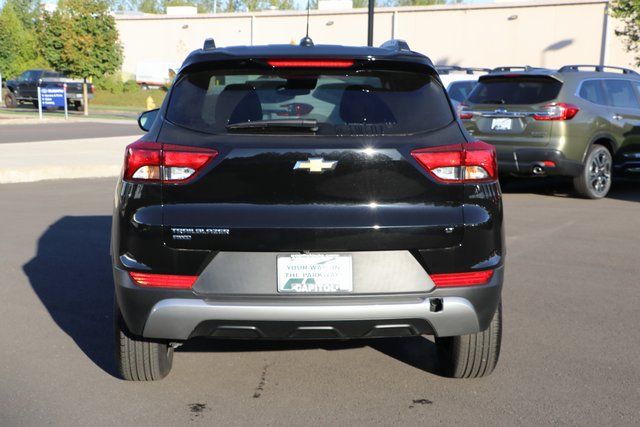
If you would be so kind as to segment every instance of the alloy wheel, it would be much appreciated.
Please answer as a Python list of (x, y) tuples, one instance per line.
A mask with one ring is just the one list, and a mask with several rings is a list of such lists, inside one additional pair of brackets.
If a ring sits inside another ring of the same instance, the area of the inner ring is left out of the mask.
[(605, 149), (601, 149), (596, 152), (592, 158), (589, 168), (589, 182), (593, 190), (598, 194), (602, 194), (607, 192), (611, 181), (611, 166), (612, 162), (610, 153)]

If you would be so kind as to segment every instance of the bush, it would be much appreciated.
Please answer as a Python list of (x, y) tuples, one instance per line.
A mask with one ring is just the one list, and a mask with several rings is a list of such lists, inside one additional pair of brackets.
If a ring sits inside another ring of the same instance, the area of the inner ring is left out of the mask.
[(113, 74), (108, 74), (94, 80), (94, 85), (97, 89), (106, 91), (114, 94), (123, 93), (124, 89), (124, 84), (120, 76)]
[(129, 80), (123, 83), (123, 92), (126, 93), (136, 92), (140, 90), (140, 89), (137, 83), (133, 80)]

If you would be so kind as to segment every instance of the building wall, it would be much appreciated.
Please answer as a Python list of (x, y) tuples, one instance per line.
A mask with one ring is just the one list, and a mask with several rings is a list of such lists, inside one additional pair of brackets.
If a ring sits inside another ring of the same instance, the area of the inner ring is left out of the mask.
[[(598, 64), (604, 55), (606, 64), (631, 67), (634, 55), (625, 52), (622, 43), (614, 33), (614, 28), (620, 24), (611, 18), (604, 38), (606, 0), (536, 0), (527, 2), (394, 8), (377, 8), (375, 18), (374, 44), (378, 45), (392, 37), (406, 39), (412, 49), (430, 56), (434, 63), (467, 66), (530, 65), (535, 66), (556, 67), (570, 63)], [(298, 11), (277, 11), (256, 13), (204, 15), (179, 17), (162, 15), (117, 16), (116, 21), (124, 51), (123, 73), (133, 75), (138, 62), (169, 62), (180, 63), (190, 51), (201, 47), (205, 38), (214, 36), (217, 46), (252, 44), (295, 43), (304, 36), (306, 25), (306, 13)], [(367, 24), (366, 8), (346, 11), (312, 11), (310, 21), (310, 35), (316, 43), (356, 45), (366, 44)]]

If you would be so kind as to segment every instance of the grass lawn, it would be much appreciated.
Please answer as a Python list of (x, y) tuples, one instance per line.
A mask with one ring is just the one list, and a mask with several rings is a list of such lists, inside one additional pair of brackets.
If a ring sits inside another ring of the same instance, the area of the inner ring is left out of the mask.
[(167, 92), (159, 90), (139, 90), (131, 92), (121, 93), (116, 94), (106, 91), (96, 90), (94, 97), (90, 102), (90, 106), (94, 106), (98, 108), (109, 108), (134, 111), (143, 111), (147, 110), (147, 100), (150, 96), (156, 108), (160, 107)]

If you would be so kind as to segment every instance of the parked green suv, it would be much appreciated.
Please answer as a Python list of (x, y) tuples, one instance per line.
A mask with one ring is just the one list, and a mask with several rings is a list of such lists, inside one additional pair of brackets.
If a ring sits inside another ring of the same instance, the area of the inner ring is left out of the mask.
[(568, 65), (556, 70), (527, 67), (501, 67), (479, 78), (479, 82), (458, 110), (461, 119), (471, 134), (496, 146), (501, 175), (540, 176), (556, 175), (573, 177), (575, 190), (584, 197), (595, 199), (605, 197), (611, 186), (612, 173), (631, 174), (640, 172), (640, 75), (634, 71), (622, 68), (590, 65)]

